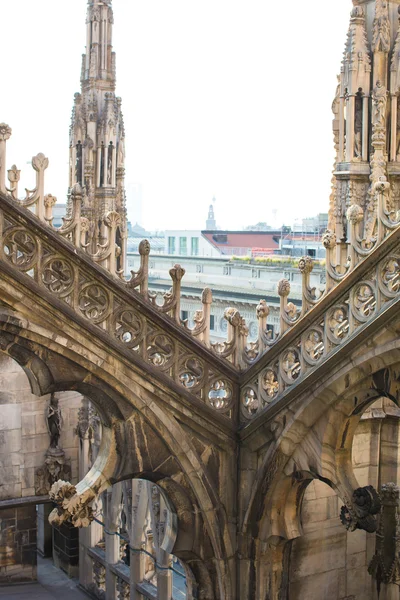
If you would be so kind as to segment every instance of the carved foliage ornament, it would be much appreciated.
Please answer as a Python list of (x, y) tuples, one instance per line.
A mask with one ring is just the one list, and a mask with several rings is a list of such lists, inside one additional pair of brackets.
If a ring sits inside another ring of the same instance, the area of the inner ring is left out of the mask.
[(51, 525), (60, 526), (66, 521), (70, 520), (74, 526), (79, 528), (89, 526), (93, 519), (93, 513), (92, 509), (89, 505), (93, 498), (85, 498), (81, 497), (77, 494), (76, 489), (71, 483), (60, 480), (53, 484), (49, 494), (50, 499), (54, 501), (59, 506), (52, 511), (49, 517), (49, 521)]
[(261, 383), (262, 387), (266, 394), (271, 400), (275, 398), (278, 393), (279, 389), (279, 385), (276, 372), (274, 369), (269, 368), (263, 373)]

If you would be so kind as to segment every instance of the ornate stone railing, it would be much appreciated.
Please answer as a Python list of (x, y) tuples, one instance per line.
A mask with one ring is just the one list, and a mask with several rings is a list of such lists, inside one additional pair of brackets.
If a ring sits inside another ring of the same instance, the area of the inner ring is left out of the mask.
[[(62, 227), (58, 228), (53, 227), (53, 208), (57, 199), (50, 194), (45, 195), (44, 176), (50, 161), (41, 153), (32, 158), (32, 165), (36, 173), (36, 188), (27, 192), (25, 198), (19, 200), (18, 191), (20, 172), (15, 165), (6, 172), (6, 144), (11, 135), (11, 128), (3, 122), (0, 126), (0, 190), (10, 198), (16, 207), (27, 208), (52, 231), (85, 254), (95, 263), (103, 267), (125, 284), (127, 289), (137, 291), (145, 302), (162, 314), (166, 315), (193, 337), (209, 348), (220, 358), (228, 361), (241, 370), (245, 369), (259, 358), (278, 340), (279, 336), (272, 337), (267, 328), (269, 309), (264, 299), (257, 308), (259, 323), (259, 333), (257, 341), (248, 343), (248, 327), (237, 309), (226, 309), (225, 316), (228, 323), (228, 338), (226, 342), (210, 344), (210, 322), (212, 291), (207, 287), (202, 295), (202, 309), (195, 312), (194, 327), (190, 329), (187, 322), (181, 320), (181, 283), (186, 271), (177, 263), (170, 271), (172, 289), (161, 296), (149, 291), (149, 265), (150, 243), (146, 240), (142, 241), (139, 248), (141, 263), (138, 272), (132, 272), (129, 280), (125, 281), (122, 270), (118, 270), (118, 259), (121, 249), (115, 246), (114, 241), (120, 218), (116, 212), (110, 211), (103, 222), (104, 238), (109, 241), (94, 249), (89, 241), (88, 232), (91, 225), (86, 217), (82, 216), (82, 209), (88, 202), (86, 191), (77, 184), (70, 191), (70, 209)], [(322, 292), (310, 287), (310, 274), (313, 267), (311, 258), (300, 259), (299, 266), (303, 278), (302, 291), (302, 308), (298, 308), (288, 300), (291, 284), (286, 280), (279, 281), (278, 290), (280, 298), (280, 335), (295, 325), (299, 318), (321, 299)], [(44, 260), (45, 274), (37, 279), (59, 297), (69, 302), (71, 283), (75, 273), (62, 262)], [(22, 231), (7, 232), (8, 250), (7, 258), (20, 271), (29, 272), (37, 257), (33, 256), (27, 261), (26, 245), (33, 242), (32, 251), (35, 255), (34, 240)], [(110, 306), (109, 299), (100, 289), (86, 286), (86, 299), (82, 295), (78, 301), (82, 305), (78, 308), (91, 320), (101, 325)], [(119, 339), (130, 348), (136, 348), (143, 328), (141, 320), (121, 307), (116, 318)], [(189, 356), (187, 364), (192, 367), (182, 372), (181, 384), (192, 389), (203, 383), (199, 368)], [(174, 354), (167, 339), (157, 338), (164, 348), (162, 353), (153, 350), (153, 363), (168, 370)], [(221, 381), (214, 384), (213, 393), (219, 398), (231, 393), (223, 388), (225, 384)], [(25, 252), (20, 255), (18, 249), (25, 245)], [(94, 299), (97, 307), (93, 310)], [(6, 173), (9, 182), (6, 186)], [(88, 302), (88, 311), (84, 306)]]
[[(90, 260), (86, 253), (76, 248), (42, 223), (29, 211), (20, 206), (9, 196), (0, 193), (0, 240), (0, 269), (19, 279), (26, 286), (33, 280), (45, 298), (52, 298), (58, 301), (58, 306), (68, 317), (72, 314), (97, 329), (99, 333), (105, 333), (131, 356), (145, 362), (151, 372), (161, 373), (178, 388), (199, 399), (218, 412), (230, 418), (233, 414), (236, 374), (233, 368), (223, 360), (219, 360), (206, 348), (175, 322), (167, 318), (139, 293), (134, 288), (143, 285), (140, 272), (134, 281), (126, 283), (118, 278), (113, 277)], [(145, 251), (142, 258), (145, 264), (147, 255)], [(174, 308), (174, 299), (169, 306)]]
[(245, 423), (254, 418), (269, 405), (273, 402), (278, 402), (287, 391), (298, 384), (349, 341), (363, 328), (367, 326), (392, 304), (400, 299), (400, 231), (398, 227), (366, 260), (360, 263), (335, 288), (325, 295), (313, 309), (303, 315), (291, 329), (287, 330), (262, 358), (243, 375), (241, 382), (241, 416)]

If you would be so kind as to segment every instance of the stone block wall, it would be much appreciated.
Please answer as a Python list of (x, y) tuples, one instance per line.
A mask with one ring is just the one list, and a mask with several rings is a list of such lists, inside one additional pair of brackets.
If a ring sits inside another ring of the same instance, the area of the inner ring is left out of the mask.
[(71, 577), (79, 577), (79, 530), (69, 523), (65, 523), (60, 527), (53, 527), (53, 557), (55, 565), (60, 568)]
[(36, 579), (36, 567), (37, 563), (36, 546), (36, 505), (30, 505), (25, 507), (11, 508), (0, 510), (0, 586), (18, 582), (28, 582)]
[[(24, 371), (15, 361), (0, 353), (0, 501), (32, 497), (36, 496), (35, 483), (35, 473), (39, 468), (44, 466), (45, 454), (50, 444), (50, 437), (47, 427), (47, 413), (50, 395), (39, 397), (32, 394), (28, 379)], [(30, 581), (36, 578), (37, 522), (36, 505), (34, 503), (24, 508), (16, 507), (0, 510), (0, 585), (5, 583)], [(83, 398), (75, 392), (63, 392), (58, 395), (62, 418), (61, 436), (59, 442), (72, 469), (72, 483), (78, 482), (78, 455), (79, 439), (74, 430), (78, 421), (78, 412)], [(43, 554), (51, 554), (51, 542), (49, 546), (43, 517), (38, 519), (41, 526), (39, 545)], [(78, 551), (76, 546), (72, 547), (68, 550)]]
[[(38, 397), (32, 394), (28, 379), (22, 368), (14, 361), (4, 355), (0, 354), (0, 500), (31, 496), (35, 496), (35, 475), (36, 469), (43, 466), (45, 458), (45, 453), (49, 446), (50, 438), (47, 428), (46, 413), (49, 400), (49, 396)], [(78, 420), (78, 411), (81, 405), (81, 396), (75, 392), (64, 392), (58, 395), (63, 420), (60, 443), (67, 457), (71, 462), (73, 483), (78, 482), (78, 452), (79, 440), (74, 431)]]
[[(331, 600), (376, 600), (376, 585), (367, 570), (375, 551), (375, 534), (369, 534), (362, 530), (347, 532), (340, 522), (339, 516), (342, 501), (330, 487), (319, 481), (312, 481), (307, 488), (303, 500), (301, 517), (303, 530), (303, 535), (292, 542), (289, 571), (289, 598), (295, 600), (299, 599), (316, 600), (323, 598)], [(365, 412), (355, 432), (352, 451), (353, 465), (354, 472), (360, 486), (372, 485), (379, 490), (381, 485), (390, 481), (400, 484), (400, 411), (390, 400), (380, 399)]]

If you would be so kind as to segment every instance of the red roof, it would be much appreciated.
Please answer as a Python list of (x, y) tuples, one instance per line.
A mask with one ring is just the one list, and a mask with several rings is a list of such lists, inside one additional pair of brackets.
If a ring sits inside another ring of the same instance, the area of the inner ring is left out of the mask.
[(279, 249), (280, 232), (276, 232), (268, 231), (264, 232), (256, 231), (218, 231), (202, 231), (202, 235), (213, 245), (223, 252), (224, 248), (260, 248), (273, 250), (275, 249)]

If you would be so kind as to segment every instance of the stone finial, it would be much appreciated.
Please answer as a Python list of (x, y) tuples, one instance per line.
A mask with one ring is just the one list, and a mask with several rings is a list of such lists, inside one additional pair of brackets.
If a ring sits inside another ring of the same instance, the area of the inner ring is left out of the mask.
[(256, 308), (256, 314), (258, 319), (261, 319), (266, 318), (269, 316), (270, 310), (265, 299), (261, 299), (259, 303)]
[(150, 253), (151, 248), (149, 240), (145, 239), (144, 239), (140, 242), (139, 247), (139, 254), (142, 256), (148, 256)]
[(185, 269), (178, 264), (175, 264), (174, 266), (169, 272), (170, 275), (172, 280), (180, 282), (185, 274)]
[(202, 304), (211, 304), (212, 302), (212, 291), (210, 288), (206, 287), (203, 291), (202, 294)]
[(47, 168), (49, 164), (49, 159), (45, 157), (44, 153), (39, 153), (39, 154), (33, 157), (32, 160), (32, 165), (34, 169), (34, 170), (39, 171), (47, 169)]
[(331, 249), (335, 247), (336, 243), (336, 237), (333, 231), (328, 230), (323, 234), (322, 238), (322, 242), (325, 248), (327, 249)]
[(278, 288), (277, 288), (279, 296), (283, 297), (287, 297), (290, 293), (290, 282), (286, 279), (281, 279), (278, 283)]
[(71, 195), (76, 196), (82, 196), (83, 192), (81, 185), (78, 183), (76, 183), (72, 186), (71, 191)]
[(226, 309), (224, 313), (224, 317), (233, 327), (237, 327), (241, 325), (242, 318), (239, 312), (236, 308), (230, 307)]
[(353, 204), (348, 209), (346, 214), (347, 220), (353, 224), (355, 224), (360, 223), (363, 219), (364, 214), (363, 210), (359, 205)]
[(6, 141), (10, 138), (12, 133), (12, 129), (6, 124), (4, 123), (0, 123), (0, 140), (5, 141)]
[(299, 269), (301, 273), (308, 274), (312, 272), (314, 264), (313, 261), (310, 256), (303, 256), (303, 257), (299, 259), (298, 266)]

